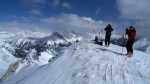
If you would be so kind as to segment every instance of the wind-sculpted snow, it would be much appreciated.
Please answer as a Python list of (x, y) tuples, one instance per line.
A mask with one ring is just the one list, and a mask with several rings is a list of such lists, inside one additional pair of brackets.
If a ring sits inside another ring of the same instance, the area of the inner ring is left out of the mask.
[[(127, 57), (123, 55), (121, 55), (122, 53), (122, 47), (111, 44), (109, 47), (100, 46), (92, 43), (89, 41), (85, 40), (85, 41), (80, 42), (70, 46), (70, 47), (66, 49), (64, 53), (60, 56), (52, 60), (49, 64), (42, 66), (38, 66), (26, 67), (16, 74), (12, 76), (7, 80), (2, 83), (3, 84), (150, 84), (150, 60), (150, 55), (143, 52), (138, 51), (134, 50), (134, 53), (132, 58)], [(123, 48), (123, 54), (127, 53), (126, 52), (125, 48)]]

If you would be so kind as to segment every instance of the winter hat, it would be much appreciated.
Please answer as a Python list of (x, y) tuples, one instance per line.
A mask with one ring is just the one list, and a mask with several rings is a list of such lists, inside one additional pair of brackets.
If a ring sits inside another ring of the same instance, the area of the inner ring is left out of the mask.
[(133, 26), (128, 27), (131, 28), (133, 28)]

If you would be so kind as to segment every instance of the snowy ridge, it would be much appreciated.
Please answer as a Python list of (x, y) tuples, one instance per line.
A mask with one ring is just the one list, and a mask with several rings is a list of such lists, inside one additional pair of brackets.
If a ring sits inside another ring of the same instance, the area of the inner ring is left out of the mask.
[(72, 43), (76, 42), (78, 39), (78, 41), (82, 40), (82, 36), (81, 36), (73, 31), (69, 32), (70, 31), (66, 31), (64, 32), (60, 32), (61, 35), (68, 41)]
[(139, 39), (134, 45), (134, 49), (135, 48), (141, 47), (149, 45), (150, 40), (147, 38), (143, 38)]
[(62, 43), (66, 44), (68, 41), (61, 35), (57, 32), (53, 32), (55, 33), (52, 33), (52, 35), (45, 37), (41, 39), (40, 40), (40, 41), (47, 42), (47, 44), (54, 45), (54, 43), (59, 44), (60, 43), (64, 44)]
[[(134, 50), (134, 56), (131, 58), (121, 55), (122, 51), (122, 47), (111, 44), (109, 47), (105, 47), (94, 44), (89, 41), (85, 40), (86, 41), (83, 41), (73, 45), (66, 49), (64, 53), (59, 57), (54, 59), (48, 64), (44, 66), (36, 66), (36, 65), (28, 67), (24, 67), (16, 74), (12, 76), (7, 80), (2, 83), (3, 84), (63, 84), (112, 84), (149, 84), (150, 82), (150, 75), (149, 77), (150, 71), (150, 55), (143, 52), (138, 51)], [(124, 49), (123, 53), (126, 53), (126, 50)]]
[(134, 49), (145, 52), (150, 53), (150, 39), (148, 38), (142, 38), (140, 39), (134, 43), (133, 48), (134, 46)]

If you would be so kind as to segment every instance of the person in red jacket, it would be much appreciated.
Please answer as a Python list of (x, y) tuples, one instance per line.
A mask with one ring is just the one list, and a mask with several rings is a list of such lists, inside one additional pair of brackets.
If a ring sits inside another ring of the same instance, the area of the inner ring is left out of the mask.
[(132, 57), (133, 55), (133, 48), (132, 47), (134, 43), (136, 35), (136, 32), (135, 27), (131, 26), (130, 25), (129, 30), (127, 27), (126, 32), (126, 33), (128, 36), (128, 40), (126, 46), (127, 52), (128, 53), (124, 55), (127, 55), (128, 57)]

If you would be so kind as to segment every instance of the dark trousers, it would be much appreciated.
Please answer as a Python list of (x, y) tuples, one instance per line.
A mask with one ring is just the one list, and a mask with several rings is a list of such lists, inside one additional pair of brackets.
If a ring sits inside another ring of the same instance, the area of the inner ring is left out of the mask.
[(105, 38), (105, 45), (110, 45), (110, 39), (111, 35), (106, 35)]
[(127, 41), (126, 47), (127, 51), (128, 52), (134, 53), (133, 52), (133, 48), (132, 47), (134, 43), (134, 40), (130, 41)]

